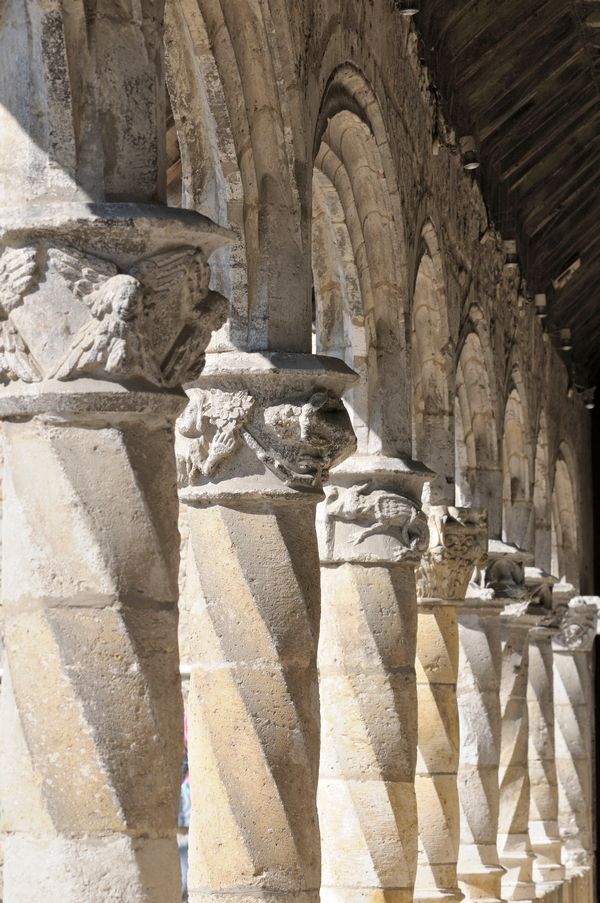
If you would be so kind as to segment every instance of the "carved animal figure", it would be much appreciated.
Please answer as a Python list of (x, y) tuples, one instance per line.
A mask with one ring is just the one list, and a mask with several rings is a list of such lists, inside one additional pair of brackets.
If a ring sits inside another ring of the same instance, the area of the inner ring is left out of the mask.
[(13, 322), (9, 319), (11, 312), (23, 304), (23, 297), (34, 283), (37, 267), (37, 248), (32, 245), (18, 248), (5, 248), (0, 256), (0, 381), (19, 380), (26, 382), (37, 382), (43, 377), (27, 345)]
[(369, 482), (348, 488), (340, 497), (338, 489), (334, 487), (329, 490), (327, 502), (327, 515), (343, 521), (367, 524), (352, 541), (356, 545), (368, 537), (380, 533), (387, 533), (397, 530), (403, 543), (410, 549), (417, 549), (422, 539), (421, 534), (413, 529), (419, 513), (417, 508), (407, 499), (394, 493), (383, 490), (369, 491), (371, 485)]

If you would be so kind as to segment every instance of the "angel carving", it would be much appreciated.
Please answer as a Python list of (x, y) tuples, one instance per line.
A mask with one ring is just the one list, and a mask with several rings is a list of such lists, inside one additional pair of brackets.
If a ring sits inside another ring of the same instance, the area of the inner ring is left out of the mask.
[(133, 276), (119, 273), (113, 264), (84, 254), (71, 248), (60, 247), (48, 250), (49, 262), (62, 276), (75, 296), (86, 303), (92, 318), (76, 334), (70, 348), (51, 374), (55, 379), (66, 380), (74, 374), (102, 372), (113, 376), (142, 377), (160, 383), (160, 374), (151, 356), (146, 350), (140, 319), (143, 313), (144, 290), (139, 280)]
[(58, 379), (68, 379), (75, 371), (79, 374), (98, 371), (117, 376), (142, 377), (160, 381), (160, 377), (150, 356), (146, 353), (143, 340), (136, 320), (142, 309), (143, 291), (139, 282), (131, 276), (117, 275), (110, 278), (97, 294), (89, 308), (93, 319), (81, 329), (70, 349), (52, 375)]
[(20, 306), (27, 291), (33, 286), (37, 270), (37, 248), (34, 244), (18, 248), (6, 247), (0, 256), (0, 381), (21, 380), (25, 382), (36, 382), (42, 379), (42, 374), (25, 341), (10, 318), (11, 312)]

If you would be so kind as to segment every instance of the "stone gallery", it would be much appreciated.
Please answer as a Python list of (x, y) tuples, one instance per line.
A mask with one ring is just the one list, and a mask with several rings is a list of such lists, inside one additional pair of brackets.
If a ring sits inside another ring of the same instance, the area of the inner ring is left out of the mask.
[(3, 903), (433, 903), (534, 901), (594, 903), (595, 891), (594, 641), (600, 600), (593, 595), (592, 412), (600, 358), (600, 1), (579, 0), (0, 0), (0, 418), (2, 422), (2, 655), (0, 794)]

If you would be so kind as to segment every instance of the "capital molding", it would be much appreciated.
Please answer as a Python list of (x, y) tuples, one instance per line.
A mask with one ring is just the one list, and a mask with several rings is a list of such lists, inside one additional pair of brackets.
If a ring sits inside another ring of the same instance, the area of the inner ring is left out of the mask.
[(234, 351), (208, 355), (201, 376), (185, 387), (190, 402), (176, 424), (176, 453), (181, 500), (191, 503), (203, 503), (254, 494), (267, 497), (298, 491), (320, 492), (329, 470), (353, 451), (356, 444), (349, 417), (340, 397), (357, 377), (341, 360), (316, 355), (284, 353), (254, 353)]
[(409, 564), (413, 567), (428, 544), (428, 525), (419, 500), (424, 485), (432, 474), (425, 466), (408, 458), (355, 454), (333, 469), (325, 490), (326, 498), (317, 511), (317, 529), (321, 560), (324, 564), (350, 562), (387, 565)]
[[(229, 232), (197, 213), (135, 204), (58, 204), (0, 212), (0, 385), (0, 416), (7, 416), (73, 408), (75, 398), (94, 408), (89, 396), (95, 393), (115, 399), (120, 386), (138, 393), (174, 392), (201, 369), (211, 333), (227, 319), (227, 299), (209, 290), (209, 254), (232, 239)], [(81, 380), (87, 380), (86, 392), (70, 391)]]
[(427, 510), (429, 530), (429, 545), (421, 559), (417, 572), (417, 593), (420, 602), (444, 602), (452, 604), (463, 601), (475, 567), (484, 561), (487, 550), (487, 513), (453, 506), (429, 506)]

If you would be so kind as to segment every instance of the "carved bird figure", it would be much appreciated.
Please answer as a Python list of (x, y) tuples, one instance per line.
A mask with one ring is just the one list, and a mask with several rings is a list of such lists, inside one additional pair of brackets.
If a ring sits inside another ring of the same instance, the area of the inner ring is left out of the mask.
[(371, 484), (366, 483), (350, 487), (340, 496), (337, 487), (332, 487), (329, 491), (327, 502), (327, 514), (340, 520), (369, 524), (360, 531), (352, 543), (358, 544), (370, 536), (380, 533), (388, 533), (397, 529), (404, 544), (409, 548), (416, 548), (421, 539), (412, 528), (418, 515), (418, 509), (406, 499), (394, 493), (383, 490), (369, 491)]
[(35, 382), (42, 379), (42, 374), (22, 336), (10, 318), (12, 311), (22, 305), (24, 296), (34, 283), (37, 267), (37, 249), (35, 245), (16, 248), (6, 247), (0, 255), (0, 381), (19, 380), (26, 382)]

